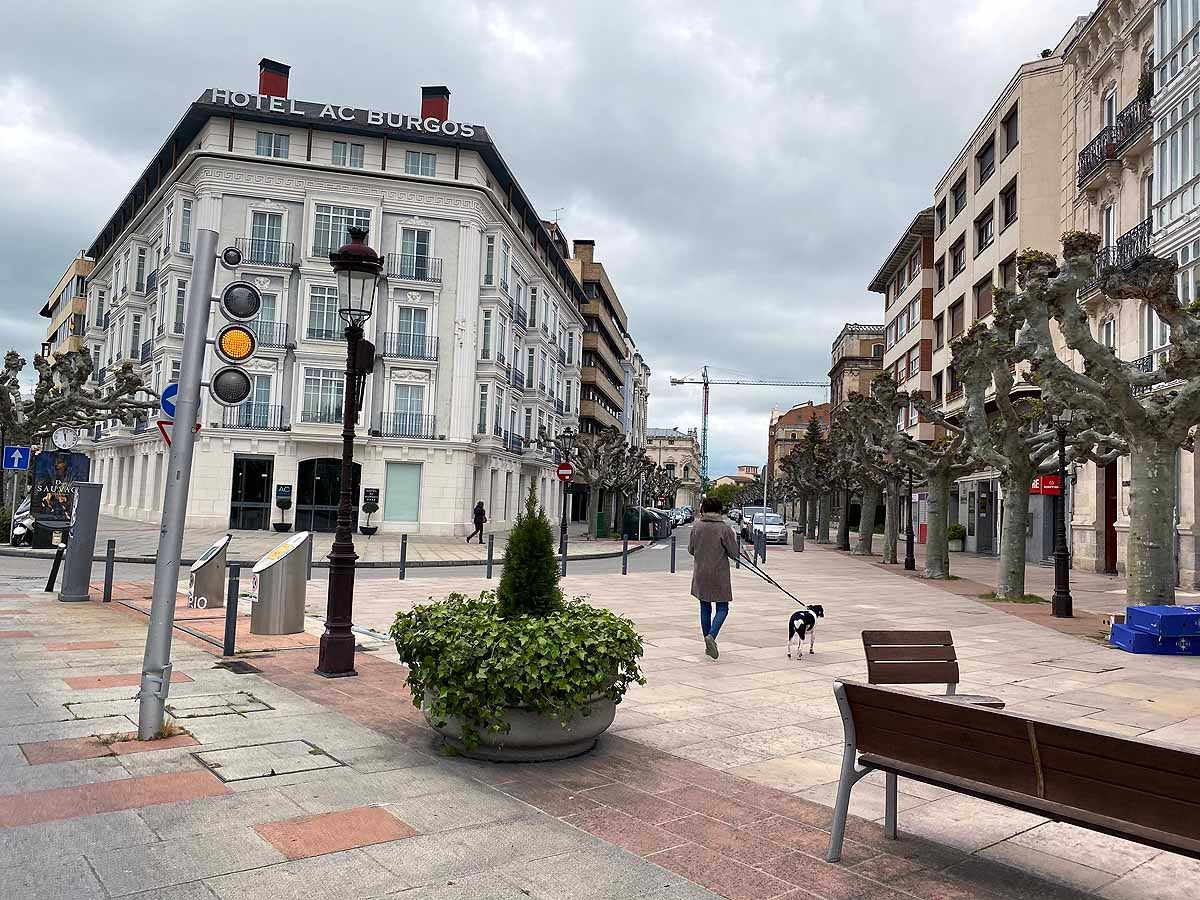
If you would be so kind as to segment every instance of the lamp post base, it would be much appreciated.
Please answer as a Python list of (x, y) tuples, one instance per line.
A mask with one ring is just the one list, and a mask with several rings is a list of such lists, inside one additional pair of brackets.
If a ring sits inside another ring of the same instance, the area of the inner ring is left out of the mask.
[(331, 634), (323, 634), (320, 640), (319, 661), (315, 673), (327, 678), (353, 677), (358, 674), (354, 667), (355, 640), (353, 635)]

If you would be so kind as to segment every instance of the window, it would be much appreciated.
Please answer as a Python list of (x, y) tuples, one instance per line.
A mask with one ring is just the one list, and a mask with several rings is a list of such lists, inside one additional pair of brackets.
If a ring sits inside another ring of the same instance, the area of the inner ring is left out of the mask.
[(934, 321), (934, 349), (940, 349), (944, 344), (944, 315), (939, 315)]
[(884, 354), (884, 344), (874, 344), (872, 347), (872, 357), (876, 359), (881, 359)]
[(1101, 234), (1103, 247), (1112, 247), (1115, 243), (1115, 209), (1114, 204), (1110, 203), (1102, 207), (1101, 216)]
[(1104, 126), (1112, 126), (1116, 124), (1117, 110), (1117, 98), (1115, 86), (1105, 91), (1102, 98), (1101, 105), (1101, 109)]
[(139, 248), (137, 252), (136, 276), (136, 290), (139, 292), (145, 292), (145, 282), (147, 255), (147, 251), (143, 248)]
[(920, 299), (919, 296), (912, 300), (909, 306), (909, 315), (910, 329), (915, 328), (921, 319), (920, 306)]
[(887, 326), (886, 337), (886, 344), (888, 348), (892, 347), (895, 343), (896, 339), (896, 323), (894, 321)]
[(393, 398), (393, 416), (392, 431), (400, 436), (422, 436), (421, 417), (423, 413), (424, 385), (410, 384), (395, 384)]
[(100, 327), (104, 327), (104, 321), (106, 295), (104, 290), (97, 290), (97, 297), (95, 323)]
[(956, 182), (952, 190), (953, 211), (952, 218), (956, 217), (966, 206), (967, 198), (967, 184), (966, 173)]
[(306, 338), (314, 340), (338, 340), (342, 335), (342, 331), (339, 327), (338, 302), (337, 288), (333, 286), (313, 285), (310, 289), (309, 311)]
[(181, 214), (179, 251), (182, 253), (190, 253), (190, 236), (192, 205), (191, 199), (183, 199), (181, 203)]
[(416, 280), (426, 280), (430, 277), (429, 254), (431, 242), (431, 233), (429, 229), (411, 228), (402, 228), (401, 237), (401, 258), (400, 277)]
[(1113, 318), (1107, 318), (1099, 325), (1099, 340), (1101, 344), (1111, 349), (1115, 348), (1115, 322)]
[(179, 380), (181, 369), (181, 360), (176, 359), (171, 361), (171, 381), (175, 382)]
[(1143, 309), (1143, 348), (1147, 354), (1157, 354), (1154, 363), (1156, 368), (1162, 364), (1165, 351), (1169, 346), (1170, 340), (1170, 326), (1162, 320), (1151, 306), (1147, 305)]
[(524, 412), (524, 437), (526, 441), (531, 440), (532, 436), (532, 408), (528, 407), (525, 407)]
[(279, 158), (287, 158), (289, 149), (289, 135), (262, 131), (258, 131), (256, 145), (256, 154), (260, 156)]
[[(537, 324), (538, 316), (538, 295), (536, 287), (531, 287), (529, 295), (528, 318), (528, 324), (530, 328), (534, 328)], [(514, 276), (514, 281), (518, 284), (522, 283)]]
[(482, 314), (481, 345), (481, 359), (490, 359), (491, 353), (492, 312), (485, 309)]
[(965, 236), (961, 236), (952, 246), (950, 250), (952, 270), (951, 278), (955, 277), (965, 269)]
[(964, 298), (959, 298), (949, 309), (950, 333), (950, 338), (952, 339), (958, 336), (963, 332), (964, 326)]
[(334, 369), (305, 367), (304, 372), (304, 388), (301, 421), (311, 423), (335, 424), (341, 421), (343, 412), (344, 376), (342, 370)]
[(498, 389), (495, 395), (492, 426), (494, 435), (500, 438), (502, 431), (504, 399), (504, 394), (502, 390)]
[(433, 177), (436, 175), (436, 154), (414, 151), (406, 151), (405, 160), (405, 174)]
[(136, 360), (140, 358), (141, 333), (142, 316), (135, 314), (131, 316), (130, 347), (129, 355), (132, 359)]
[(534, 383), (534, 370), (536, 357), (534, 348), (528, 348), (527, 352), (526, 375), (526, 383), (531, 391)]
[(163, 231), (163, 244), (164, 252), (169, 252), (172, 245), (173, 233), (173, 213), (174, 205), (173, 201), (166, 204), (165, 217)]
[(567, 337), (567, 347), (566, 351), (567, 357), (567, 364), (571, 366), (574, 362), (574, 332), (568, 332)]
[(1001, 193), (1000, 198), (1002, 223), (1002, 227), (1006, 228), (1018, 219), (1017, 193), (1017, 186), (1015, 178)]
[(910, 281), (918, 276), (920, 269), (920, 251), (913, 253), (909, 259), (908, 266), (908, 271), (909, 281)]
[(275, 265), (282, 263), (282, 213), (253, 212), (251, 223), (251, 238), (247, 262)]
[(932, 401), (935, 405), (941, 403), (943, 398), (943, 373), (939, 372), (932, 376), (932, 382), (931, 397)]
[(938, 236), (945, 232), (947, 225), (947, 202), (944, 198), (937, 206), (936, 211), (936, 223)]
[(906, 308), (900, 312), (896, 319), (896, 335), (897, 339), (901, 338), (908, 332), (908, 313)]
[(510, 265), (510, 249), (507, 241), (501, 239), (501, 246), (500, 269), (500, 286), (506, 290), (509, 288), (508, 279)]
[(494, 283), (494, 276), (495, 236), (490, 235), (486, 237), (485, 248), (484, 273), (483, 284), (490, 285)]
[(507, 349), (507, 338), (508, 322), (503, 316), (499, 316), (496, 339), (497, 351), (498, 358), (503, 362)]
[(975, 318), (980, 319), (991, 314), (993, 307), (992, 278), (989, 273), (988, 277), (975, 286), (974, 290), (975, 306)]
[(989, 138), (984, 145), (976, 155), (976, 170), (977, 174), (976, 189), (983, 185), (995, 171), (995, 141), (994, 136)]
[(332, 161), (335, 166), (358, 168), (363, 168), (365, 148), (364, 144), (335, 141), (332, 148)]
[(369, 230), (371, 221), (371, 213), (370, 209), (339, 206), (328, 204), (315, 204), (313, 247), (312, 256), (325, 257), (349, 241), (348, 228), (353, 226)]
[(488, 384), (479, 384), (478, 418), (476, 434), (487, 434), (488, 397)]
[(1004, 139), (1005, 154), (1011, 153), (1017, 146), (1019, 141), (1018, 110), (1016, 104), (1002, 121), (1001, 125), (1001, 129)]
[(398, 331), (397, 340), (398, 352), (403, 356), (420, 356), (425, 354), (427, 310), (421, 307), (400, 306), (397, 311), (397, 325)]
[(174, 311), (174, 334), (183, 334), (185, 323), (185, 304), (188, 281), (181, 279), (176, 282), (175, 310)]
[(990, 203), (984, 213), (975, 220), (976, 254), (977, 255), (992, 244), (994, 239), (994, 212), (993, 207)]
[(908, 377), (914, 377), (920, 372), (920, 351), (919, 346), (915, 346), (909, 351), (908, 358)]
[(265, 323), (272, 323), (276, 322), (277, 295), (273, 293), (260, 292), (261, 300), (261, 305), (258, 315), (258, 319)]
[(1015, 293), (1017, 289), (1017, 267), (1015, 255), (1013, 255), (1000, 264), (1000, 286), (1005, 290)]
[(943, 254), (934, 264), (936, 284), (935, 293), (941, 291), (945, 286), (946, 280), (945, 258)]
[(539, 389), (545, 391), (547, 382), (547, 358), (545, 350), (539, 351), (539, 366), (538, 370), (539, 382)]

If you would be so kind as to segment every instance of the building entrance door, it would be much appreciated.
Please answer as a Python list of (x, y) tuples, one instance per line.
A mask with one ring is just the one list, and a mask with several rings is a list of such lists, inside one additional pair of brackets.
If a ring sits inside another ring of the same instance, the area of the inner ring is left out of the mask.
[[(340, 497), (341, 460), (332, 458), (320, 458), (301, 461), (298, 468), (295, 526), (297, 531), (332, 532), (336, 530), (338, 505)], [(358, 521), (358, 500), (360, 493), (360, 464), (353, 463), (353, 495), (352, 526)]]
[(271, 516), (271, 499), (273, 471), (273, 457), (235, 455), (233, 469), (229, 528), (241, 530), (265, 530), (270, 528)]
[(1117, 574), (1117, 534), (1115, 526), (1118, 512), (1118, 481), (1117, 464), (1115, 460), (1103, 468), (1104, 484), (1104, 512), (1103, 525), (1104, 547), (1104, 572), (1111, 574)]

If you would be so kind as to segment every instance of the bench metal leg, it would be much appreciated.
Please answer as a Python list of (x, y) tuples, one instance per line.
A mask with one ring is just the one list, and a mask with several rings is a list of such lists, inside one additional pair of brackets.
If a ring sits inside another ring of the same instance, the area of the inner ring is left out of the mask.
[(856, 745), (854, 724), (845, 697), (844, 687), (839, 683), (834, 689), (843, 721), (845, 740), (842, 765), (834, 811), (834, 816), (830, 831), (830, 841), (826, 859), (830, 862), (836, 862), (840, 859), (844, 838), (851, 792), (854, 785), (873, 769), (867, 768), (859, 768), (856, 764)]
[(897, 837), (897, 807), (898, 779), (896, 773), (888, 772), (885, 776), (885, 836), (894, 841)]

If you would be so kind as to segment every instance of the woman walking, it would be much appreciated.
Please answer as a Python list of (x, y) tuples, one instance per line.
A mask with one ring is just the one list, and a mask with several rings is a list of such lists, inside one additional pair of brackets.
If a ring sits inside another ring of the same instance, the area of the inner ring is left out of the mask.
[(478, 501), (473, 510), (472, 517), (473, 517), (474, 531), (465, 540), (469, 544), (474, 536), (478, 535), (480, 545), (482, 543), (483, 531), (483, 527), (487, 520), (484, 505), (482, 501)]
[[(736, 539), (732, 529), (722, 515), (722, 504), (717, 498), (707, 497), (701, 503), (701, 518), (693, 527), (689, 537), (688, 551), (694, 558), (691, 594), (699, 601), (701, 629), (705, 642), (707, 655), (714, 659), (718, 658), (717, 636), (727, 616), (732, 596), (729, 561), (736, 558), (738, 551)], [(712, 608), (715, 604), (715, 617)]]

